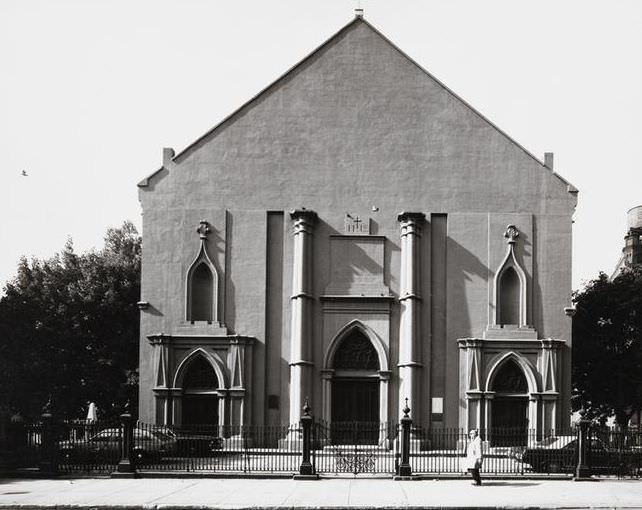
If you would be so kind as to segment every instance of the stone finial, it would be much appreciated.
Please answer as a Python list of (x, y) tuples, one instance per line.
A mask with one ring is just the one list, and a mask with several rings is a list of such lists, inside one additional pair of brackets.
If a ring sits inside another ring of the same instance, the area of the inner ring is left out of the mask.
[(409, 418), (409, 415), (410, 409), (408, 405), (408, 398), (405, 398), (405, 406), (403, 410), (402, 410), (404, 414), (404, 418)]
[(311, 407), (310, 407), (308, 398), (306, 397), (303, 408), (304, 416), (310, 416)]
[(201, 240), (206, 240), (207, 236), (210, 232), (209, 223), (205, 220), (201, 220), (198, 227), (197, 227), (196, 231), (199, 235)]
[(515, 244), (519, 236), (519, 232), (516, 226), (511, 224), (507, 226), (505, 231), (504, 236), (507, 240), (508, 244)]

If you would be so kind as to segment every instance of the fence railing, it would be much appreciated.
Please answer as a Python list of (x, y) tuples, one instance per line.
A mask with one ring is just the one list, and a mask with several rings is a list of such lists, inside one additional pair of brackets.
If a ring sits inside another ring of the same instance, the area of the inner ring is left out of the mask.
[[(459, 428), (420, 427), (414, 424), (407, 413), (399, 422), (381, 423), (359, 422), (327, 423), (314, 420), (307, 407), (299, 424), (280, 426), (245, 426), (227, 427), (199, 425), (170, 426), (138, 422), (125, 412), (119, 421), (55, 421), (47, 412), (38, 423), (5, 423), (0, 440), (0, 470), (7, 472), (24, 468), (37, 468), (44, 474), (66, 473), (119, 474), (132, 476), (137, 473), (174, 472), (209, 472), (295, 474), (308, 478), (323, 475), (394, 474), (401, 477), (416, 475), (460, 475), (467, 470), (464, 462), (469, 432)], [(487, 475), (564, 475), (582, 478), (594, 475), (642, 476), (642, 431), (601, 428), (584, 421), (580, 427), (544, 431), (504, 428), (480, 429), (484, 461), (481, 470)]]

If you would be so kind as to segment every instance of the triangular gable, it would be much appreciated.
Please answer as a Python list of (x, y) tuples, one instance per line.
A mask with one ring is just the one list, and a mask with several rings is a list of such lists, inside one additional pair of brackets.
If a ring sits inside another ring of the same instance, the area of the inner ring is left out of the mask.
[[(577, 188), (558, 174), (489, 120), (477, 110), (431, 74), (403, 51), (361, 16), (357, 14), (355, 18), (286, 72), (237, 109), (179, 153), (171, 158), (172, 162), (178, 163), (240, 116), (248, 111), (263, 98), (272, 93), (293, 75), (303, 68), (310, 61), (349, 31), (360, 25), (364, 25), (381, 38), (392, 48), (455, 99), (508, 140), (512, 144), (520, 149), (541, 166), (547, 169), (567, 187), (567, 191), (573, 193), (577, 192)], [(149, 181), (165, 168), (165, 161), (163, 166), (139, 183), (139, 187), (149, 186)]]

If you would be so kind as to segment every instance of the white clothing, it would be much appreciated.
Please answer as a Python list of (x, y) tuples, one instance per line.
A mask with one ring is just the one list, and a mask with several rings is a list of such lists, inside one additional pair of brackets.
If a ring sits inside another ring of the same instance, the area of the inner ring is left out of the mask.
[(476, 436), (474, 439), (467, 444), (465, 461), (464, 463), (465, 469), (471, 469), (480, 468), (482, 464), (482, 445), (480, 436)]

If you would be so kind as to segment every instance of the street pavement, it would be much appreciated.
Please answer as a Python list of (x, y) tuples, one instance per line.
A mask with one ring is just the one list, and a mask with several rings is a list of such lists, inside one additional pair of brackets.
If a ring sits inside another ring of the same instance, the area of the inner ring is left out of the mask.
[(315, 481), (284, 479), (213, 478), (167, 478), (115, 479), (78, 478), (74, 479), (0, 479), (0, 510), (12, 508), (31, 509), (83, 510), (122, 509), (170, 509), (177, 508), (200, 509), (319, 509), (360, 508), (364, 509), (479, 508), (642, 508), (642, 480), (608, 480), (576, 482), (568, 480), (486, 480), (481, 487), (471, 486), (469, 479), (443, 480), (397, 481), (389, 479), (359, 478), (323, 479)]

